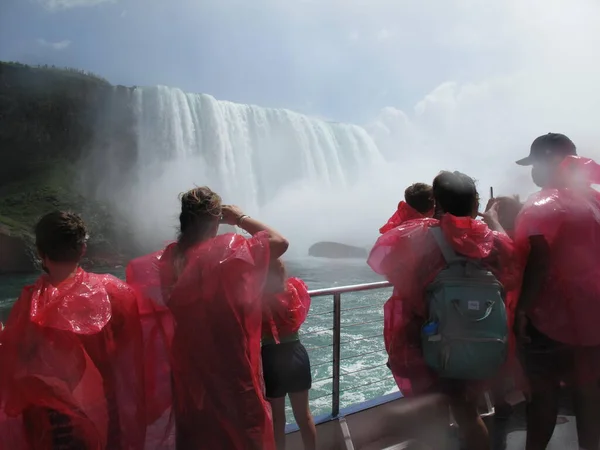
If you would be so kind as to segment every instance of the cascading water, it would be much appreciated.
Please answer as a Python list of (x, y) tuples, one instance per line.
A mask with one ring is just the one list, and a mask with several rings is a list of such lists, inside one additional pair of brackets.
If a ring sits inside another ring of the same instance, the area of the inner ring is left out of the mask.
[(162, 162), (193, 161), (197, 174), (186, 182), (204, 183), (215, 187), (227, 198), (253, 209), (261, 206), (283, 187), (294, 182), (344, 185), (356, 177), (361, 169), (380, 157), (378, 149), (364, 129), (353, 125), (330, 123), (285, 110), (269, 109), (217, 100), (208, 95), (185, 93), (181, 90), (159, 86), (152, 88), (136, 88), (133, 95), (138, 128), (138, 173), (142, 173)]
[(254, 215), (284, 191), (293, 187), (318, 186), (321, 190), (342, 189), (353, 184), (367, 168), (383, 160), (377, 147), (365, 129), (354, 125), (327, 122), (282, 109), (270, 109), (217, 100), (208, 95), (186, 93), (178, 89), (159, 86), (150, 88), (134, 88), (131, 97), (137, 146), (137, 153), (126, 177), (126, 186), (119, 188), (119, 192), (110, 192), (114, 183), (109, 177), (104, 180), (104, 193), (133, 223), (140, 241), (157, 243), (172, 236), (177, 214), (177, 194), (195, 185), (208, 185), (221, 194), (225, 202), (236, 203)]

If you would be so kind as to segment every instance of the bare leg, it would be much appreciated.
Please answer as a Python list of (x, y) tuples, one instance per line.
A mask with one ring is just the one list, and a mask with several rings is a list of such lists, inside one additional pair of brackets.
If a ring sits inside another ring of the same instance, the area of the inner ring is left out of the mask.
[(526, 450), (545, 450), (553, 434), (555, 427), (558, 414), (558, 406), (560, 387), (551, 382), (539, 379), (531, 379), (531, 387), (537, 386), (531, 394), (530, 401), (527, 406), (527, 429)]
[(295, 419), (299, 427), (305, 450), (316, 450), (316, 429), (309, 405), (309, 390), (300, 392), (289, 394), (292, 408)]
[(449, 396), (451, 410), (465, 441), (467, 450), (491, 450), (488, 429), (479, 415), (476, 401), (467, 400), (463, 395)]
[(272, 410), (275, 441), (277, 450), (285, 450), (285, 428), (286, 424), (285, 409), (285, 397), (278, 398), (269, 398), (268, 401), (270, 402)]
[(600, 388), (596, 382), (589, 385), (578, 387), (574, 389), (574, 404), (579, 445), (580, 448), (586, 450), (597, 450), (600, 446)]

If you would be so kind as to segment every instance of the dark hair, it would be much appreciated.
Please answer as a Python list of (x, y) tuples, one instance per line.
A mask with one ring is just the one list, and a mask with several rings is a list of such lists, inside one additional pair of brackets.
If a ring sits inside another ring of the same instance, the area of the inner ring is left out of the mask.
[(179, 217), (180, 223), (180, 233), (178, 242), (180, 250), (184, 251), (196, 243), (204, 239), (207, 232), (214, 223), (215, 220), (219, 220), (221, 215), (222, 201), (220, 196), (209, 188), (205, 186), (195, 188), (181, 195), (181, 212)]
[(518, 195), (510, 197), (508, 196), (499, 197), (495, 198), (498, 203), (498, 218), (500, 223), (505, 230), (513, 230), (517, 217), (523, 206)]
[(443, 213), (449, 213), (457, 217), (471, 216), (478, 203), (479, 198), (474, 179), (458, 171), (453, 172), (445, 171), (441, 171), (435, 178), (432, 185), (436, 209), (436, 215)]
[(426, 214), (434, 208), (433, 188), (430, 185), (422, 183), (414, 183), (405, 190), (404, 194), (405, 202), (415, 210), (422, 214)]
[(56, 211), (43, 216), (35, 226), (35, 232), (36, 246), (41, 256), (46, 257), (55, 262), (63, 262), (74, 263), (79, 261), (82, 257), (87, 238), (87, 232), (85, 224), (81, 217), (74, 213), (60, 211)]

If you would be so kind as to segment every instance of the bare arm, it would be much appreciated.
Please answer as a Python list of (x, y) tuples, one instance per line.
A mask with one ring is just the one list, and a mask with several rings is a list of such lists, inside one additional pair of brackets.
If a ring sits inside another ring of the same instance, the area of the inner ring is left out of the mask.
[(270, 255), (271, 261), (280, 257), (288, 250), (289, 243), (279, 232), (257, 220), (250, 217), (242, 212), (240, 208), (232, 205), (224, 205), (222, 208), (222, 222), (232, 225), (236, 225), (252, 235), (254, 235), (262, 231), (266, 231), (269, 236), (269, 243)]
[(499, 205), (495, 199), (491, 199), (486, 208), (486, 212), (482, 214), (478, 212), (478, 216), (482, 217), (484, 222), (486, 223), (491, 230), (503, 234), (507, 234), (505, 230), (500, 223), (498, 216), (498, 209)]
[(268, 233), (269, 237), (270, 259), (274, 260), (282, 256), (287, 250), (289, 246), (289, 242), (278, 232), (272, 228), (248, 216), (241, 216), (239, 222), (238, 226), (247, 232), (253, 235), (264, 230)]

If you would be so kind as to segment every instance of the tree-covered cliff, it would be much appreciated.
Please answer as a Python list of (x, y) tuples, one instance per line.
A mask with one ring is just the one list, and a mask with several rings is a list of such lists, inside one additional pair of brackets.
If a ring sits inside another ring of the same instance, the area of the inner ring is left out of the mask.
[[(123, 235), (126, 231), (115, 226), (115, 221), (105, 205), (93, 200), (94, 182), (101, 174), (101, 167), (94, 168), (87, 164), (87, 170), (82, 170), (82, 161), (90, 161), (94, 151), (103, 151), (105, 138), (98, 131), (120, 134), (119, 142), (128, 147), (122, 151), (123, 155), (133, 151), (134, 139), (128, 136), (128, 127), (110, 127), (110, 119), (104, 113), (109, 102), (114, 102), (115, 88), (102, 78), (78, 70), (49, 67), (32, 67), (16, 63), (0, 63), (0, 272), (19, 272), (33, 270), (32, 227), (40, 216), (55, 209), (67, 209), (81, 213), (90, 227), (90, 241), (88, 251), (88, 263), (115, 263), (129, 250), (124, 243)], [(27, 249), (28, 257), (22, 258), (23, 249)]]

